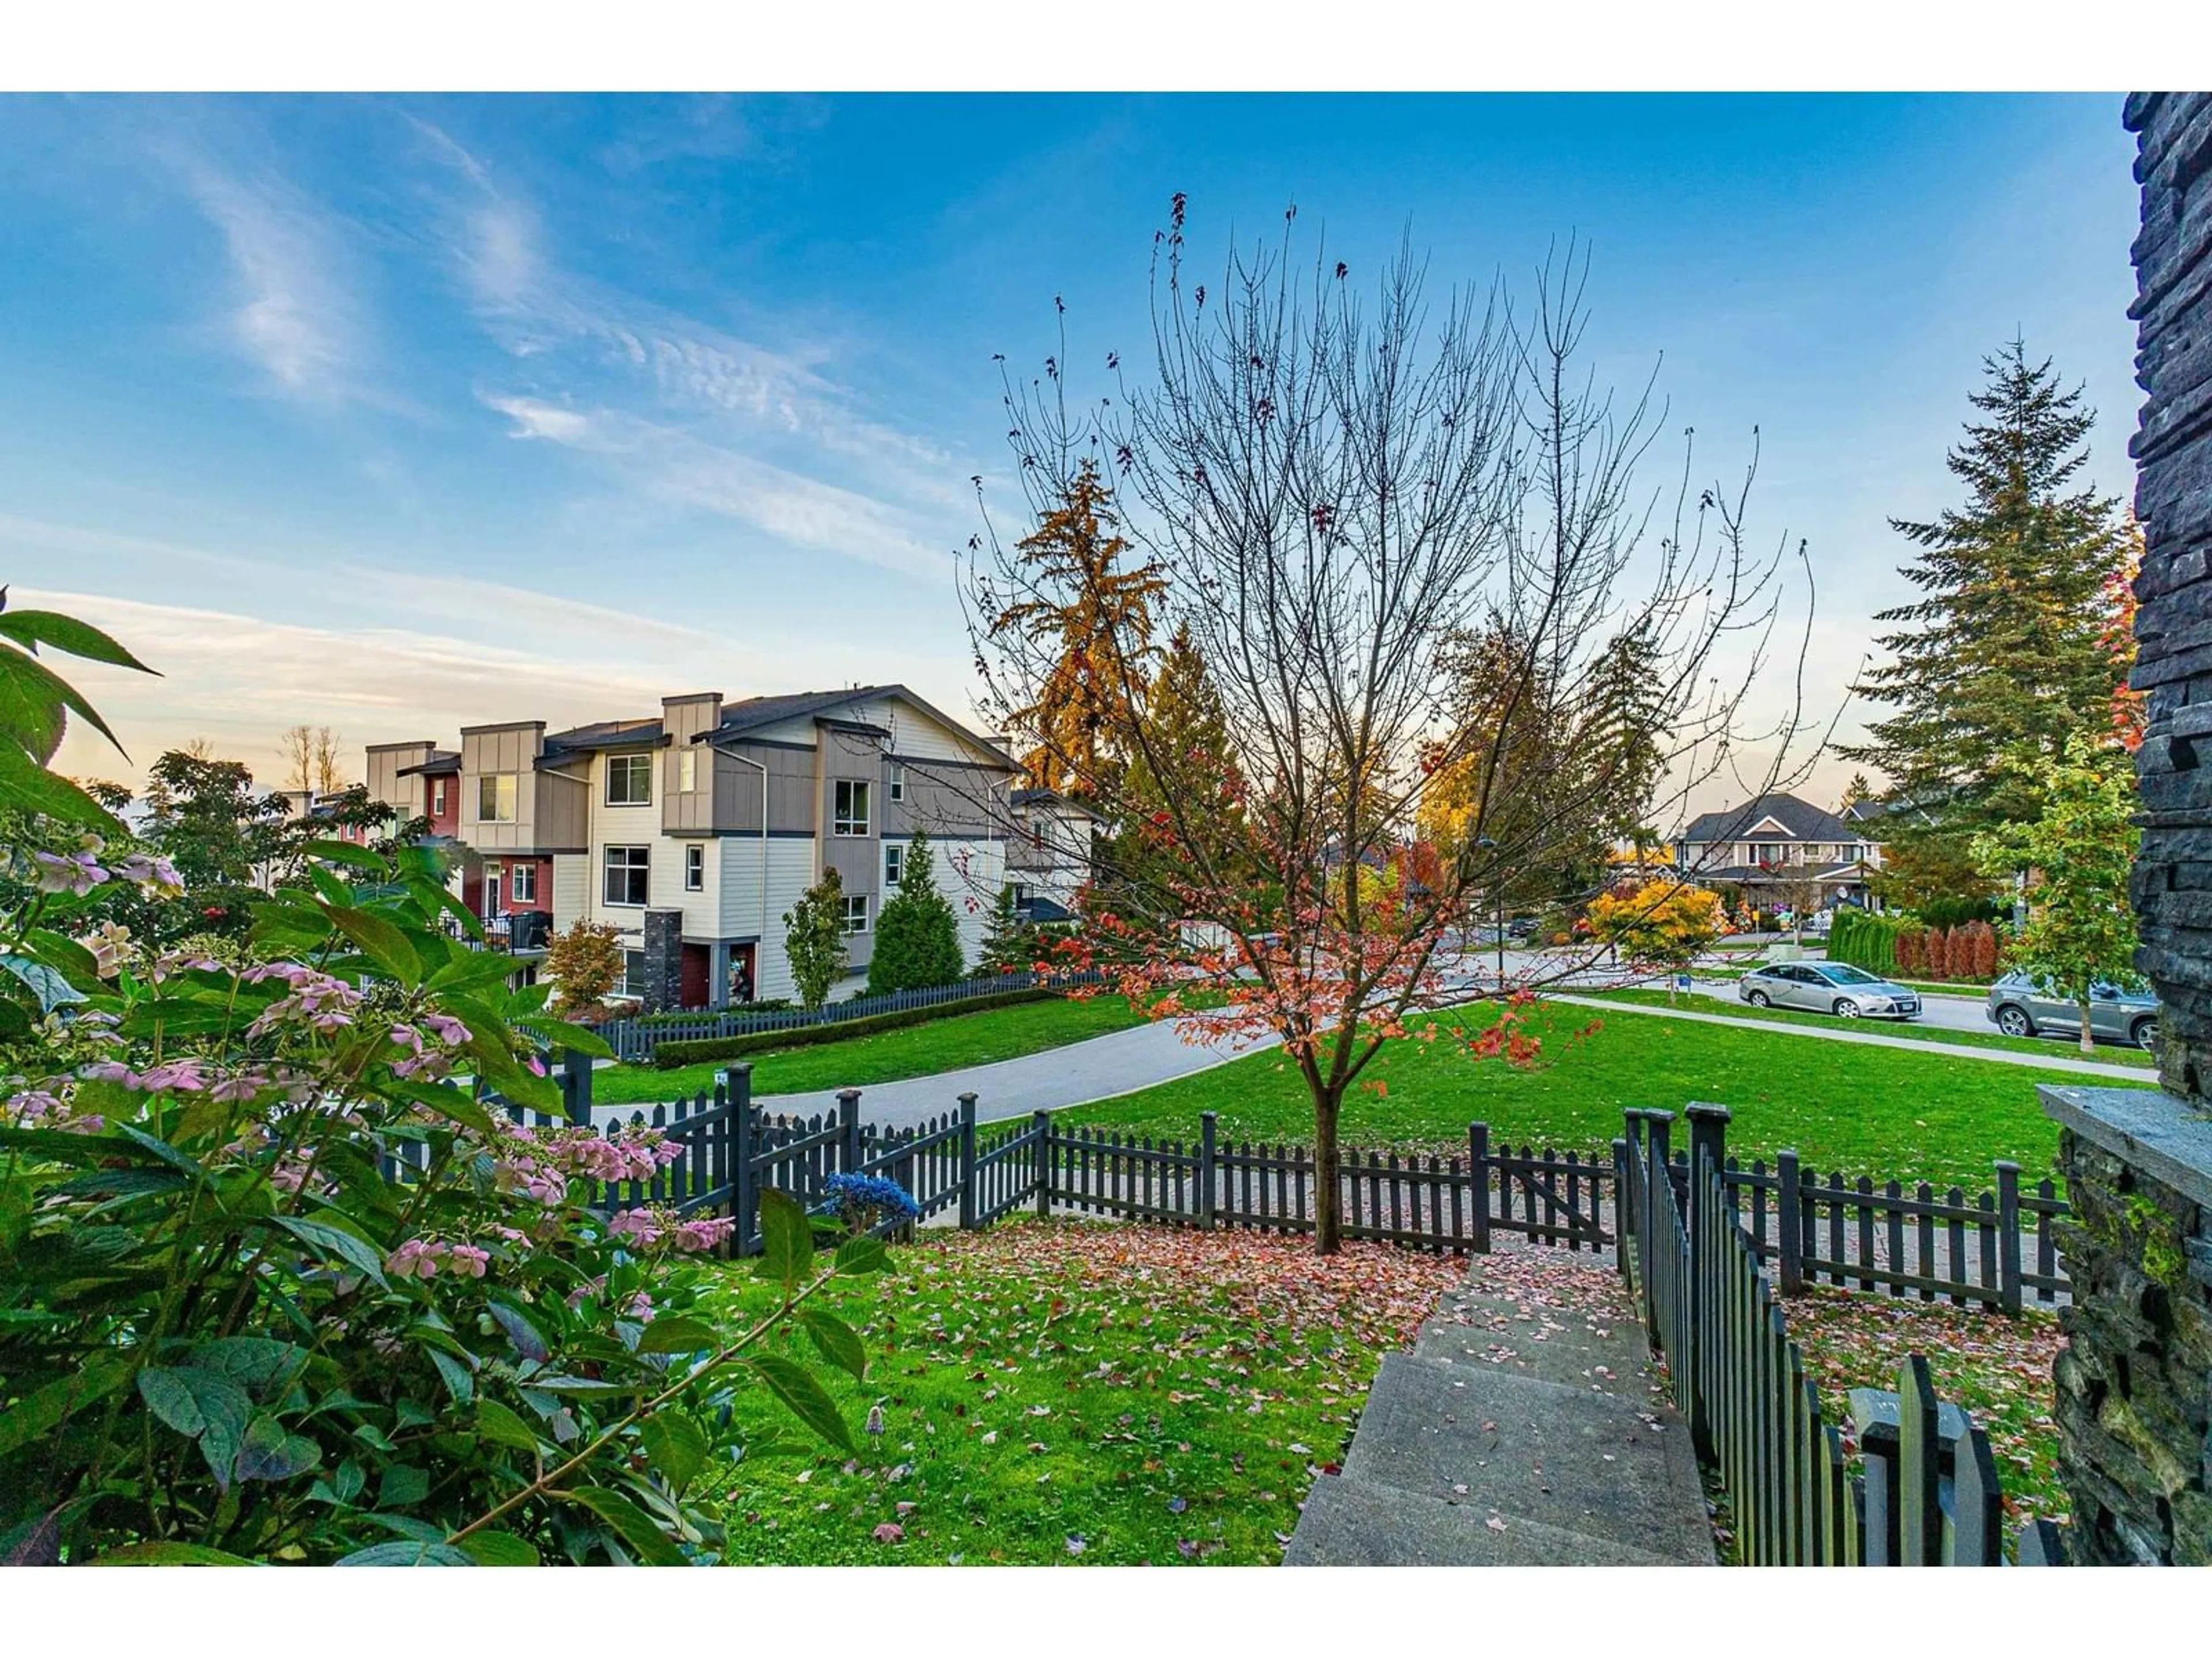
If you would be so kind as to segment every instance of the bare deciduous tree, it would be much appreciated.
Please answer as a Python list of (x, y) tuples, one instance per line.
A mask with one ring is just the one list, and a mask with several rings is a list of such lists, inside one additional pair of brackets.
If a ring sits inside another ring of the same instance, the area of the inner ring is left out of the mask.
[[(1132, 545), (1168, 576), (1159, 626), (1188, 629), (1218, 691), (1226, 754), (1160, 754), (1164, 730), (1133, 693), (1117, 709), (1116, 747), (1152, 778), (1206, 776), (1209, 788), (1171, 791), (1132, 823), (1118, 774), (1089, 780), (1094, 805), (1154, 855), (1100, 871), (1082, 957), (1206, 1035), (1277, 1036), (1314, 1103), (1318, 1249), (1339, 1248), (1338, 1125), (1344, 1101), (1386, 1039), (1436, 1030), (1421, 1015), (1468, 999), (1465, 933), (1500, 891), (1523, 893), (1595, 823), (1652, 820), (1755, 745), (1778, 776), (1799, 720), (1794, 687), (1748, 718), (1784, 613), (1786, 551), (1752, 555), (1744, 527), (1750, 468), (1738, 489), (1694, 489), (1689, 456), (1669, 491), (1646, 491), (1635, 476), (1664, 418), (1649, 390), (1622, 407), (1579, 366), (1586, 266), (1571, 251), (1545, 264), (1530, 314), (1516, 318), (1503, 291), (1452, 295), (1431, 316), (1419, 263), (1403, 248), (1363, 301), (1341, 262), (1297, 259), (1291, 225), (1274, 249), (1236, 250), (1218, 289), (1192, 282), (1179, 197), (1154, 260), (1152, 354), (1141, 377), (1109, 356), (1118, 395), (1078, 404), (1066, 386), (1066, 342), (1036, 380), (1006, 386), (1011, 441), (1031, 520), (1047, 518), (1091, 460), (1113, 469)], [(985, 514), (969, 562), (967, 602), (987, 714), (1003, 721), (1036, 703), (1055, 658), (1034, 639), (990, 623), (1022, 605), (1069, 603)], [(1547, 725), (1612, 735), (1564, 776), (1510, 763), (1503, 747), (1539, 696)], [(1479, 634), (1511, 646), (1474, 698), (1447, 672)], [(1528, 1053), (1512, 1010), (1466, 1040), (1476, 1057)], [(1421, 836), (1424, 798), (1448, 775), (1458, 793), (1448, 836)], [(1587, 961), (1520, 962), (1500, 992), (1550, 984)], [(1620, 696), (1621, 641), (1636, 641), (1637, 695)], [(1243, 806), (1235, 836), (1223, 835), (1222, 789)], [(1515, 798), (1541, 784), (1541, 811)]]

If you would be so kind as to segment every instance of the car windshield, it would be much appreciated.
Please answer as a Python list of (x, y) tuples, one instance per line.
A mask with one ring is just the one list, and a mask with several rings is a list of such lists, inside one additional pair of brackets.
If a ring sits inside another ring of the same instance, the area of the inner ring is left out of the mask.
[(1885, 983), (1880, 978), (1855, 967), (1847, 965), (1828, 965), (1820, 970), (1831, 983), (1844, 985), (1870, 985)]

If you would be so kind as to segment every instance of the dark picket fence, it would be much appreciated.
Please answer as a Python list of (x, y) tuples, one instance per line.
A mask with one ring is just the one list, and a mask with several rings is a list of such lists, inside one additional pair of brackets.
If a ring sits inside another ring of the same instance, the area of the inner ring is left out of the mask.
[[(1620, 1268), (1636, 1292), (1674, 1402), (1687, 1421), (1701, 1462), (1716, 1473), (1727, 1496), (1744, 1559), (1756, 1565), (1971, 1565), (2003, 1563), (2002, 1497), (1987, 1437), (1964, 1413), (1936, 1399), (1924, 1358), (1913, 1355), (1900, 1367), (1894, 1395), (1856, 1390), (1852, 1407), (1863, 1468), (1854, 1474), (1788, 1328), (1779, 1296), (1729, 1179), (1724, 1147), (1726, 1108), (1692, 1105), (1684, 1178), (1669, 1145), (1674, 1113), (1632, 1110), (1613, 1152), (1622, 1200)], [(2063, 1542), (2052, 1523), (2036, 1521), (2021, 1534), (2019, 1565), (2063, 1564)]]
[(1045, 985), (1092, 985), (1103, 978), (1095, 972), (1056, 975), (1047, 980), (1024, 971), (854, 999), (824, 1005), (818, 1009), (790, 1008), (748, 1012), (738, 1010), (677, 1017), (654, 1016), (612, 1020), (596, 1029), (620, 1060), (628, 1062), (648, 1062), (661, 1042), (749, 1036), (824, 1024), (956, 1003)]

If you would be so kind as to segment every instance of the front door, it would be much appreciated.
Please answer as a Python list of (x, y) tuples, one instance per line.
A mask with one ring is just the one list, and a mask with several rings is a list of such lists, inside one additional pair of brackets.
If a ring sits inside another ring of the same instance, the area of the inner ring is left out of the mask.
[(485, 875), (483, 887), (484, 901), (483, 919), (489, 921), (500, 914), (501, 877), (496, 870), (488, 869)]
[(687, 1010), (706, 1008), (709, 1001), (709, 969), (712, 952), (709, 945), (686, 942), (680, 946), (680, 975), (679, 1006)]

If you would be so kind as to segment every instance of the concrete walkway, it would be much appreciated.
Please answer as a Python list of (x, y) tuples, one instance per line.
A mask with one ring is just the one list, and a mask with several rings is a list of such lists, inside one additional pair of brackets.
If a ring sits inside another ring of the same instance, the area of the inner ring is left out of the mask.
[(1939, 1042), (1895, 1036), (1839, 1022), (1835, 1029), (1705, 1012), (1684, 1008), (1665, 1008), (1571, 994), (1553, 994), (1546, 1000), (1629, 1015), (1641, 1015), (1723, 1025), (1781, 1036), (1890, 1048), (1967, 1060), (2069, 1073), (2123, 1081), (2145, 1087), (2156, 1087), (2156, 1073), (2148, 1068), (2072, 1058)]
[(1365, 1403), (1340, 1474), (1317, 1477), (1285, 1553), (1285, 1565), (1712, 1565), (1716, 1558), (1708, 1509), (1686, 1427), (1663, 1401), (1640, 1326), (1625, 1308), (1619, 1316), (1487, 1290), (1479, 1259), (1464, 1289), (1447, 1293), (1409, 1352), (1386, 1356)]

